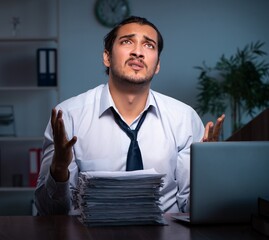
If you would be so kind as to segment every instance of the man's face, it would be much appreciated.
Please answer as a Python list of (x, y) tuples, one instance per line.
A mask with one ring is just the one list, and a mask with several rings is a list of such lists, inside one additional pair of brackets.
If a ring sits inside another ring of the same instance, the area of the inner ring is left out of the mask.
[(110, 79), (115, 81), (119, 81), (118, 80), (134, 84), (142, 84), (149, 83), (155, 74), (158, 74), (160, 66), (158, 54), (158, 43), (157, 32), (151, 26), (145, 25), (140, 25), (136, 23), (131, 23), (123, 26), (119, 29), (112, 49), (112, 53), (104, 52), (104, 62), (105, 66), (110, 68), (109, 71)]

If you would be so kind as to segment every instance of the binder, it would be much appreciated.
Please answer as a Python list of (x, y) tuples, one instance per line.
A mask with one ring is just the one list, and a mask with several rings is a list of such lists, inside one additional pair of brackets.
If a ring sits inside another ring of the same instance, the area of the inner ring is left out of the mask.
[(57, 49), (53, 48), (41, 48), (37, 49), (37, 64), (38, 82), (38, 86), (57, 86)]
[(37, 183), (37, 181), (40, 169), (41, 159), (42, 149), (40, 148), (32, 148), (30, 149), (29, 150), (29, 186), (32, 187), (36, 187)]

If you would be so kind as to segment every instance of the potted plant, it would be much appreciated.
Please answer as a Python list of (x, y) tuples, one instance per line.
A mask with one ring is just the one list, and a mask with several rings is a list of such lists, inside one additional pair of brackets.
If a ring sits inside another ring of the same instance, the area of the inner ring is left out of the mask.
[(205, 62), (200, 66), (194, 67), (200, 71), (198, 78), (198, 88), (199, 92), (197, 96), (197, 104), (196, 108), (199, 113), (203, 115), (209, 113), (216, 117), (222, 114), (229, 106), (231, 109), (232, 131), (233, 133), (237, 130), (242, 127), (242, 115), (254, 117), (255, 112), (258, 110), (265, 110), (269, 105), (269, 63), (265, 61), (266, 52), (261, 49), (265, 43), (258, 41), (255, 43), (247, 44), (242, 50), (237, 49), (236, 53), (228, 58), (223, 54), (214, 67), (208, 67)]

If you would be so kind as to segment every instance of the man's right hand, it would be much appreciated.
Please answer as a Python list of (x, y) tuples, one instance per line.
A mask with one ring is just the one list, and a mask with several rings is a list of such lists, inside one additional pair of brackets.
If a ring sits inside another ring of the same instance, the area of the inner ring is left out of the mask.
[(72, 148), (75, 143), (76, 143), (77, 139), (76, 135), (70, 140), (68, 140), (66, 135), (64, 123), (62, 117), (62, 112), (63, 111), (59, 110), (58, 113), (56, 109), (52, 109), (51, 120), (51, 125), (53, 133), (54, 145), (54, 155), (52, 161), (51, 167), (50, 168), (51, 174), (55, 181), (58, 182), (64, 182), (68, 180), (69, 176), (69, 174), (68, 167), (72, 160), (73, 155), (72, 152)]

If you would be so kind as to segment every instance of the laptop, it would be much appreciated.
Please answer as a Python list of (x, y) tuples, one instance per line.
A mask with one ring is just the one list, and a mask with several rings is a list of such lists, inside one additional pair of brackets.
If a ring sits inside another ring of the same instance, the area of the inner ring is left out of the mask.
[(257, 213), (257, 203), (259, 197), (269, 200), (269, 141), (258, 142), (245, 142), (218, 142), (196, 143), (192, 144), (191, 149), (190, 188), (190, 210), (189, 214), (174, 214), (172, 217), (178, 220), (195, 224), (222, 223), (245, 223), (251, 221), (251, 215)]

